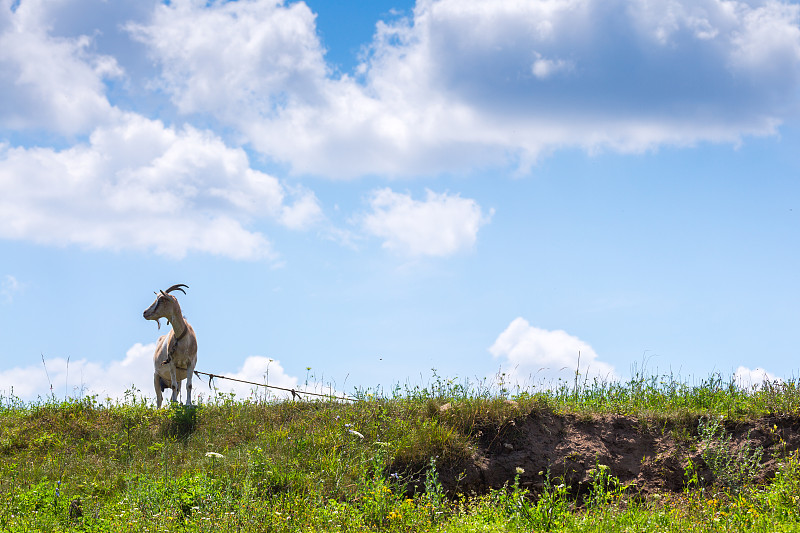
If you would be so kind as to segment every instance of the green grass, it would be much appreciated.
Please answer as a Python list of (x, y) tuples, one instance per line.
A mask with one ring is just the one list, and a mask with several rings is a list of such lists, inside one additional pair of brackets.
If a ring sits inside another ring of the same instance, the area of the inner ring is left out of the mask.
[[(729, 440), (717, 419), (744, 421), (764, 416), (797, 416), (800, 399), (797, 382), (773, 383), (746, 391), (715, 375), (694, 385), (666, 377), (637, 377), (626, 382), (565, 383), (548, 390), (530, 391), (437, 378), (426, 387), (355, 391), (358, 402), (251, 402), (224, 396), (193, 409), (180, 406), (160, 409), (130, 393), (124, 402), (100, 402), (94, 397), (61, 401), (51, 399), (27, 404), (12, 398), (0, 398), (0, 531), (639, 531), (800, 531), (800, 457), (788, 449), (773, 481), (757, 485), (733, 469), (753, 458), (757, 450), (745, 449), (735, 462), (724, 460)], [(557, 479), (547, 479), (543, 491), (533, 494), (516, 479), (485, 494), (446, 494), (439, 477), (441, 470), (473, 455), (478, 431), (501, 425), (534, 412), (591, 416), (619, 414), (657, 423), (667, 421), (688, 427), (687, 436), (709, 451), (707, 462), (719, 470), (720, 485), (703, 485), (689, 467), (685, 491), (644, 496), (633, 492), (598, 464), (587, 490), (578, 491)], [(412, 469), (398, 473), (398, 464)]]

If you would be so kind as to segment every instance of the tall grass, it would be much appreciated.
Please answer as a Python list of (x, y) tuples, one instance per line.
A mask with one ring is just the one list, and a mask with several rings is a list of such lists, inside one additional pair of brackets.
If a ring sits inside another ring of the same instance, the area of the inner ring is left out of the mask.
[[(26, 403), (12, 396), (0, 397), (0, 531), (147, 531), (152, 530), (229, 531), (638, 531), (797, 530), (800, 498), (800, 462), (795, 454), (786, 454), (773, 482), (755, 486), (742, 477), (735, 487), (688, 484), (684, 493), (642, 497), (630, 491), (598, 464), (587, 492), (575, 493), (560, 480), (549, 478), (537, 494), (521, 484), (519, 474), (502, 488), (483, 494), (446, 494), (439, 478), (441, 469), (473, 455), (478, 431), (535, 412), (566, 413), (589, 417), (616, 413), (646, 419), (686, 421), (728, 419), (744, 420), (767, 415), (796, 415), (800, 401), (797, 381), (778, 382), (745, 389), (716, 375), (692, 385), (669, 376), (649, 377), (638, 375), (626, 382), (575, 382), (534, 390), (434, 377), (427, 385), (354, 391), (357, 402), (313, 401), (239, 401), (225, 394), (194, 408), (174, 406), (160, 410), (132, 392), (121, 402), (99, 402), (95, 396), (58, 401), (54, 398)], [(716, 429), (707, 431), (704, 437), (724, 446), (725, 436)], [(393, 471), (397, 464), (412, 465), (415, 472)], [(718, 447), (713, 452), (722, 458), (726, 449)]]

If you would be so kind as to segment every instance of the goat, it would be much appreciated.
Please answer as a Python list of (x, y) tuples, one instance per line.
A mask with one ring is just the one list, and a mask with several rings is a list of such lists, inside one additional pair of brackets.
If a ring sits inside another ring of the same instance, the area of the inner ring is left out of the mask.
[(169, 293), (176, 290), (180, 291), (186, 294), (182, 287), (189, 287), (184, 284), (177, 284), (156, 294), (156, 300), (143, 313), (143, 317), (148, 320), (155, 320), (160, 330), (160, 318), (166, 318), (172, 329), (167, 335), (160, 336), (154, 354), (154, 382), (158, 408), (162, 403), (162, 392), (167, 388), (172, 388), (172, 395), (171, 402), (177, 402), (182, 380), (186, 379), (186, 405), (191, 405), (192, 377), (197, 360), (197, 342), (195, 333), (192, 327), (183, 316), (177, 298)]

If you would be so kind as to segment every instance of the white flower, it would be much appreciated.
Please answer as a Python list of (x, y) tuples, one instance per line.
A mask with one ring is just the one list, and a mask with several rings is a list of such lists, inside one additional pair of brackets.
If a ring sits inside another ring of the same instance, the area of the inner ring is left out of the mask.
[(360, 432), (350, 429), (348, 429), (348, 432), (362, 439), (364, 438), (363, 434), (360, 433)]
[(210, 452), (206, 452), (205, 455), (206, 457), (219, 458), (224, 458), (224, 455), (221, 454), (216, 452), (208, 451)]

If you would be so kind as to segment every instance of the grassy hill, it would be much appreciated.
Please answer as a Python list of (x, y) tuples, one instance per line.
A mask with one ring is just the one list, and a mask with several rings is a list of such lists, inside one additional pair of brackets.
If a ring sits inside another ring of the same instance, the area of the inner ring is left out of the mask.
[(715, 376), (693, 385), (665, 377), (634, 378), (626, 383), (595, 383), (538, 392), (510, 392), (439, 379), (425, 388), (397, 389), (386, 395), (357, 390), (356, 401), (239, 401), (227, 395), (195, 408), (174, 406), (160, 410), (131, 393), (124, 402), (100, 402), (94, 397), (62, 401), (53, 399), (27, 404), (9, 397), (0, 401), (0, 531), (723, 531), (800, 531), (800, 387), (797, 382), (773, 383), (746, 391)]

